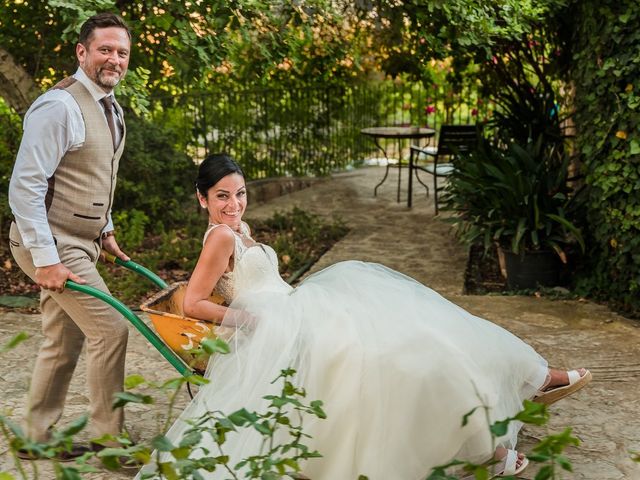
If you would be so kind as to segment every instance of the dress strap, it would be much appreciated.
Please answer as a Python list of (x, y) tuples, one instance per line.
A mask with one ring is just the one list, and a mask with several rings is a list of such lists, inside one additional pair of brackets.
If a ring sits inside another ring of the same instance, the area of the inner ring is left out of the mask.
[(251, 238), (250, 231), (250, 229), (247, 223), (243, 221), (242, 220), (240, 227), (241, 233), (246, 236), (246, 237)]
[(227, 225), (223, 224), (209, 223), (208, 227), (204, 235), (203, 240), (203, 246), (206, 241), (209, 235), (215, 228), (220, 226), (223, 225), (230, 229), (233, 233), (233, 230)]

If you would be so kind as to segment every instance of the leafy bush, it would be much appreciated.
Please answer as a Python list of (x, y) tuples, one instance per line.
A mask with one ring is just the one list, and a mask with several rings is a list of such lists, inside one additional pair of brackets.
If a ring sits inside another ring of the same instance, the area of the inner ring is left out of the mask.
[[(279, 394), (262, 397), (267, 401), (265, 412), (253, 412), (243, 408), (231, 413), (216, 411), (206, 412), (200, 417), (187, 420), (189, 427), (176, 446), (161, 432), (146, 443), (135, 444), (126, 436), (105, 435), (91, 441), (103, 446), (117, 442), (122, 447), (107, 447), (98, 452), (88, 452), (70, 464), (64, 465), (55, 457), (70, 447), (75, 436), (87, 426), (88, 415), (84, 415), (64, 428), (51, 430), (51, 439), (46, 442), (35, 442), (29, 439), (21, 428), (0, 412), (0, 435), (10, 448), (5, 453), (12, 456), (14, 465), (23, 478), (27, 478), (22, 462), (15, 452), (22, 449), (43, 458), (52, 458), (56, 480), (80, 480), (83, 473), (91, 473), (100, 471), (85, 462), (96, 456), (108, 470), (117, 470), (125, 459), (133, 459), (139, 462), (150, 463), (152, 451), (156, 451), (157, 473), (142, 473), (142, 478), (151, 479), (203, 478), (199, 471), (225, 471), (235, 479), (243, 478), (266, 479), (291, 478), (301, 470), (302, 460), (321, 456), (319, 452), (311, 450), (303, 443), (308, 436), (303, 429), (303, 420), (314, 417), (326, 419), (321, 400), (313, 400), (305, 404), (306, 391), (293, 383), (296, 371), (286, 368), (273, 382), (282, 381), (282, 388)], [(172, 412), (180, 389), (186, 383), (201, 385), (208, 383), (207, 379), (197, 375), (175, 378), (161, 383), (149, 382), (139, 375), (131, 375), (124, 381), (128, 390), (146, 385), (169, 397), (168, 415), (162, 430), (167, 430), (173, 418)], [(224, 445), (228, 433), (243, 429), (254, 429), (263, 439), (260, 450), (235, 465), (229, 463), (229, 457), (224, 454)], [(154, 397), (145, 393), (126, 391), (115, 395), (112, 407), (117, 408), (133, 403), (148, 405), (154, 403)], [(208, 354), (227, 354), (230, 347), (221, 339), (207, 339), (201, 343), (201, 352)], [(27, 338), (27, 334), (19, 333), (0, 348), (0, 354), (14, 348)], [(200, 447), (199, 442), (204, 437), (211, 437), (217, 451), (212, 452)], [(275, 437), (283, 429), (288, 435), (288, 442), (278, 443)], [(0, 472), (0, 479), (16, 478), (8, 472)], [(162, 454), (174, 457), (169, 461), (163, 461)], [(36, 466), (33, 478), (39, 478)]]
[(582, 292), (603, 300), (609, 300), (610, 304), (629, 315), (640, 316), (640, 173), (640, 63), (637, 58), (640, 47), (640, 12), (635, 1), (589, 1), (572, 3), (574, 63), (571, 74), (575, 92), (577, 147), (589, 190), (587, 206), (591, 249), (586, 257), (590, 261), (579, 283)]
[(581, 233), (572, 222), (572, 213), (578, 208), (580, 196), (575, 196), (567, 183), (569, 158), (565, 155), (561, 163), (556, 163), (555, 151), (543, 142), (544, 138), (541, 134), (537, 140), (522, 146), (512, 142), (507, 150), (499, 149), (483, 138), (477, 150), (459, 161), (446, 189), (444, 197), (445, 209), (453, 211), (458, 215), (449, 219), (457, 228), (457, 233), (469, 246), (481, 239), (487, 251), (494, 242), (515, 253), (543, 249), (555, 251), (563, 262), (567, 262), (566, 245), (577, 242), (584, 250), (584, 244)]
[[(286, 369), (272, 382), (281, 381), (283, 385), (280, 394), (262, 397), (268, 402), (264, 412), (249, 411), (243, 408), (231, 413), (216, 411), (205, 412), (201, 417), (187, 420), (188, 427), (178, 444), (174, 444), (161, 433), (150, 441), (156, 453), (157, 472), (143, 473), (141, 478), (157, 480), (178, 478), (191, 479), (201, 479), (201, 471), (216, 472), (224, 471), (233, 479), (279, 479), (292, 478), (301, 471), (304, 460), (322, 456), (319, 452), (311, 450), (303, 443), (308, 436), (303, 429), (304, 418), (316, 417), (322, 419), (327, 417), (322, 408), (323, 401), (313, 400), (305, 404), (306, 391), (292, 384), (296, 371), (292, 369)], [(224, 452), (224, 445), (229, 434), (243, 429), (255, 430), (263, 439), (260, 450), (236, 464), (230, 464), (230, 459)], [(165, 383), (162, 388), (171, 392), (174, 398), (181, 384), (188, 382), (209, 383), (205, 379), (194, 376), (193, 380), (181, 378)], [(148, 396), (126, 392), (121, 403), (149, 403)], [(131, 453), (150, 459), (151, 448), (142, 446), (131, 449)], [(208, 436), (215, 446), (215, 451), (211, 451), (198, 445), (203, 438)], [(283, 429), (288, 435), (288, 442), (278, 443), (275, 437)], [(217, 353), (224, 353), (216, 345)]]
[(149, 217), (144, 213), (134, 208), (129, 210), (125, 210), (113, 213), (113, 218), (114, 224), (118, 225), (118, 243), (121, 248), (126, 251), (131, 250), (140, 246), (144, 240), (145, 228), (149, 221)]
[[(572, 435), (572, 430), (569, 426), (561, 434), (550, 434), (542, 438), (533, 448), (531, 453), (527, 454), (527, 458), (533, 462), (540, 464), (535, 479), (540, 480), (558, 480), (562, 478), (561, 470), (572, 472), (572, 466), (568, 459), (562, 454), (568, 446), (576, 446), (580, 444), (580, 440)], [(511, 417), (497, 421), (489, 426), (489, 430), (495, 450), (497, 438), (506, 434), (510, 423), (515, 421), (530, 425), (542, 426), (548, 424), (549, 416), (546, 405), (525, 400), (521, 411)], [(476, 464), (455, 459), (445, 465), (435, 467), (426, 480), (458, 480), (460, 476), (448, 474), (452, 467), (463, 470), (468, 475), (463, 478), (466, 480), (474, 479), (481, 480), (493, 478), (493, 466), (499, 462), (495, 460), (482, 464)], [(466, 425), (470, 416), (474, 414), (476, 410), (483, 409), (488, 420), (488, 406), (482, 405), (465, 414), (462, 421), (462, 427)]]
[(19, 147), (22, 131), (20, 118), (17, 114), (7, 107), (5, 103), (0, 98), (0, 234), (1, 244), (6, 245), (6, 240), (8, 237), (9, 227), (12, 217), (8, 202), (7, 192), (12, 171), (16, 155)]
[[(185, 216), (185, 210), (194, 205), (193, 198), (195, 191), (193, 180), (196, 176), (196, 165), (185, 153), (174, 150), (177, 140), (171, 132), (153, 123), (129, 113), (126, 118), (127, 126), (127, 135), (124, 153), (120, 161), (118, 180), (114, 202), (113, 213), (126, 221), (125, 227), (144, 228), (146, 233), (150, 228), (153, 233), (160, 233), (173, 227), (181, 225)], [(125, 212), (131, 209), (137, 212), (123, 215), (119, 212)], [(134, 239), (140, 241), (140, 234)], [(141, 214), (147, 217), (146, 222)], [(118, 232), (119, 238), (123, 232)]]

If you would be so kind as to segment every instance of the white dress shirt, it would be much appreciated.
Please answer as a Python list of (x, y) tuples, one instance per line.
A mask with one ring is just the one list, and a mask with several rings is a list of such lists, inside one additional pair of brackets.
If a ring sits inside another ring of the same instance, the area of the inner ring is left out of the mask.
[[(55, 172), (62, 158), (67, 152), (79, 149), (85, 142), (85, 125), (79, 105), (66, 90), (52, 89), (41, 95), (31, 106), (24, 117), (24, 131), (9, 186), (9, 203), (25, 247), (30, 250), (35, 267), (40, 267), (57, 264), (60, 260), (47, 219), (45, 199), (48, 188), (48, 180)], [(87, 88), (96, 102), (108, 95), (89, 78), (79, 67), (73, 76)], [(122, 137), (121, 123), (115, 107), (114, 118), (116, 129), (116, 144), (119, 144)], [(109, 212), (105, 232), (113, 230), (111, 212)]]

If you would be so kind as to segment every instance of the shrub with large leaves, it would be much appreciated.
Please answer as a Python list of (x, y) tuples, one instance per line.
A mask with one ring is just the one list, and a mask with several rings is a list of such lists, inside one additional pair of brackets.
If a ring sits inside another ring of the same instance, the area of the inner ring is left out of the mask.
[(450, 220), (457, 228), (457, 233), (464, 242), (469, 244), (482, 241), (487, 250), (494, 241), (502, 247), (515, 253), (548, 249), (555, 251), (563, 262), (567, 262), (566, 247), (570, 244), (579, 244), (584, 251), (584, 244), (580, 230), (572, 223), (572, 215), (580, 201), (580, 194), (576, 195), (567, 184), (569, 158), (563, 155), (561, 163), (553, 160), (557, 158), (552, 147), (545, 145), (541, 136), (535, 141), (523, 146), (513, 143), (505, 151), (494, 146), (488, 140), (482, 139), (477, 150), (460, 160), (454, 173), (451, 177), (444, 196), (445, 208), (456, 213)]
[(125, 149), (120, 164), (113, 211), (115, 225), (123, 236), (129, 238), (128, 248), (137, 247), (148, 228), (158, 234), (169, 228), (182, 225), (185, 218), (185, 208), (194, 207), (195, 188), (192, 183), (196, 175), (196, 166), (188, 154), (175, 150), (177, 140), (171, 132), (130, 113), (127, 117), (127, 135)]

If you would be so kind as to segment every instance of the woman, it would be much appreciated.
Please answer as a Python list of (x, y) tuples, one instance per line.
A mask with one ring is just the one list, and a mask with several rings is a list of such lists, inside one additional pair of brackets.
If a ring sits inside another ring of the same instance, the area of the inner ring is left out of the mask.
[[(455, 458), (481, 463), (494, 457), (505, 460), (497, 467), (497, 473), (510, 474), (526, 468), (527, 459), (513, 451), (520, 425), (513, 423), (495, 451), (483, 408), (477, 409), (463, 428), (462, 417), (478, 406), (487, 405), (490, 424), (519, 412), (523, 399), (537, 398), (548, 404), (584, 386), (592, 376), (584, 369), (570, 373), (547, 368), (547, 362), (518, 338), (492, 323), (472, 315), (407, 276), (380, 265), (353, 261), (341, 262), (309, 277), (295, 289), (279, 278), (276, 253), (269, 247), (255, 242), (242, 218), (247, 205), (245, 181), (240, 167), (226, 155), (211, 155), (201, 165), (196, 183), (198, 200), (210, 217), (203, 249), (184, 296), (184, 315), (234, 326), (231, 355), (215, 356), (205, 373), (209, 380), (167, 435), (177, 441), (186, 427), (184, 420), (199, 418), (204, 412), (217, 410), (230, 413), (241, 407), (260, 411), (264, 406), (263, 396), (278, 393), (280, 387), (271, 383), (285, 367), (297, 370), (294, 383), (305, 388), (309, 399), (322, 399), (327, 420), (307, 419), (303, 430), (312, 437), (305, 443), (324, 457), (307, 461), (302, 470), (312, 480), (349, 480), (364, 474), (371, 479), (417, 480), (425, 478), (434, 467)], [(249, 432), (229, 436), (223, 450), (232, 457), (231, 465), (259, 451), (261, 438)], [(216, 305), (208, 300), (213, 288), (224, 296), (229, 306)], [(213, 450), (205, 438), (200, 446)]]

